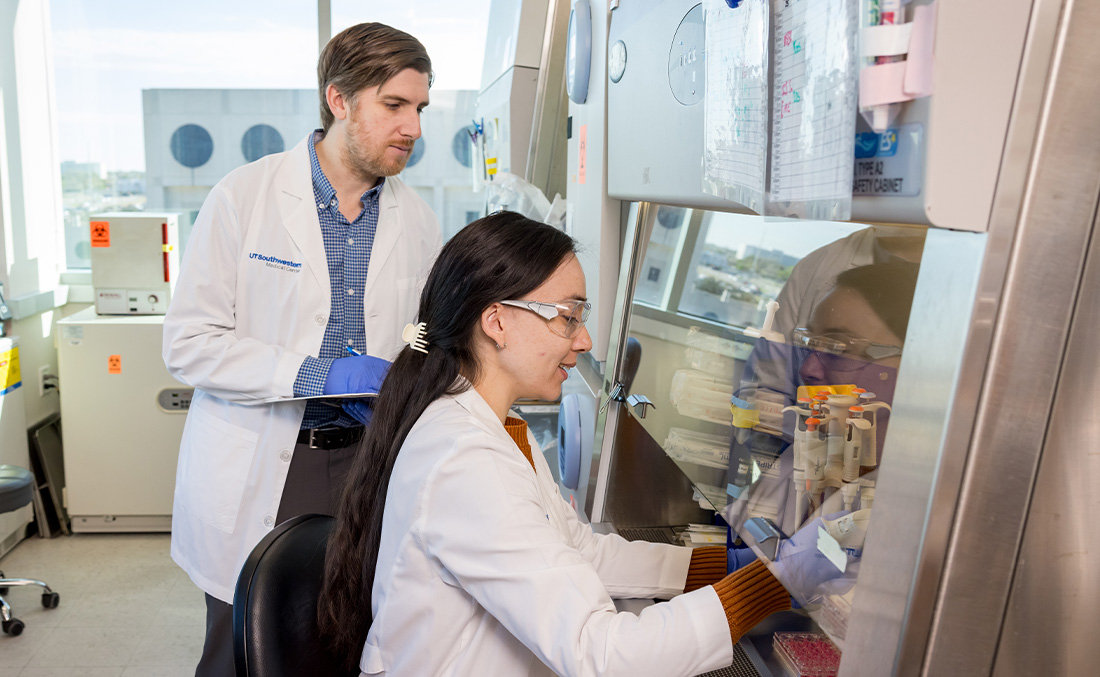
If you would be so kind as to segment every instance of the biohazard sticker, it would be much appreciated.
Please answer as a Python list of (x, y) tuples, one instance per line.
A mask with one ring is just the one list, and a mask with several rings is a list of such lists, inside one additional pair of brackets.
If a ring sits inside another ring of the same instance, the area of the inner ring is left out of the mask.
[(90, 221), (90, 242), (92, 247), (110, 247), (110, 230), (108, 221)]

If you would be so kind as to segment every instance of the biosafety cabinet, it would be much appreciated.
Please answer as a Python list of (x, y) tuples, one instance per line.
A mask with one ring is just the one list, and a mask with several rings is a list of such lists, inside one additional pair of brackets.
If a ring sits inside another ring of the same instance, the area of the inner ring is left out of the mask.
[[(775, 548), (774, 532), (789, 534), (819, 515), (854, 511), (837, 540), (841, 555), (862, 555), (845, 575), (853, 585), (823, 591), (802, 611), (779, 614), (742, 640), (733, 674), (784, 675), (771, 636), (777, 630), (809, 628), (826, 633), (842, 651), (839, 675), (982, 675), (1090, 674), (1100, 662), (1095, 608), (1100, 604), (1100, 538), (1090, 519), (1097, 506), (1100, 370), (1094, 339), (1100, 329), (1100, 238), (1095, 237), (1100, 190), (1100, 42), (1100, 3), (1055, 0), (905, 3), (906, 29), (881, 31), (847, 0), (760, 2), (618, 0), (610, 4), (592, 47), (606, 55), (606, 68), (593, 74), (606, 88), (608, 196), (623, 201), (623, 254), (606, 363), (586, 364), (601, 403), (585, 480), (575, 493), (592, 523), (633, 537), (680, 542), (688, 525), (726, 518), (739, 545), (768, 560)], [(817, 190), (826, 180), (849, 190)]]

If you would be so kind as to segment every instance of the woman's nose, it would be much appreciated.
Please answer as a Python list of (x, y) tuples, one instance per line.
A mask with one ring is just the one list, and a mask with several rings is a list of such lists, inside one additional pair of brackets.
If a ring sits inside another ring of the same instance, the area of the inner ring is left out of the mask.
[(590, 351), (592, 347), (592, 341), (586, 325), (584, 326), (579, 333), (575, 336), (572, 348), (574, 352), (580, 353)]
[(810, 351), (803, 360), (799, 370), (799, 374), (804, 384), (821, 385), (827, 385), (826, 378), (829, 375), (821, 357), (814, 351)]

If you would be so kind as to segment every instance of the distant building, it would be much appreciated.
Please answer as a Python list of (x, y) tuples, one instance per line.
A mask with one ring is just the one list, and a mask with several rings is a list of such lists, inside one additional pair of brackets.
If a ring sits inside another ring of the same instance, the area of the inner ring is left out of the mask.
[(754, 258), (773, 261), (783, 267), (790, 267), (795, 265), (800, 259), (798, 257), (787, 254), (781, 250), (771, 249), (764, 249), (748, 244), (742, 244), (737, 251), (738, 257), (742, 259), (749, 258)]
[(310, 131), (319, 126), (317, 90), (148, 89), (142, 91), (143, 101), (147, 199), (146, 209), (181, 211), (197, 210), (214, 184), (235, 168), (269, 154), (291, 148)]
[(137, 195), (146, 194), (146, 183), (144, 178), (118, 178), (114, 184), (114, 191), (120, 195)]
[[(234, 168), (269, 154), (290, 149), (320, 125), (318, 95), (314, 89), (285, 90), (153, 89), (143, 90), (147, 201), (145, 209), (181, 211), (181, 243), (186, 240), (191, 224), (211, 187)], [(437, 213), (447, 238), (481, 213), (484, 196), (472, 190), (468, 134), (464, 130), (474, 116), (477, 91), (431, 91), (431, 103), (422, 116), (422, 135), (401, 178), (418, 192)]]
[(726, 270), (729, 266), (729, 262), (724, 254), (717, 252), (706, 250), (702, 252), (700, 259), (700, 264), (704, 266), (718, 270)]
[(87, 162), (63, 161), (60, 166), (60, 170), (63, 180), (67, 177), (78, 176), (85, 177), (94, 176), (100, 179), (106, 179), (106, 174), (101, 163), (95, 162)]

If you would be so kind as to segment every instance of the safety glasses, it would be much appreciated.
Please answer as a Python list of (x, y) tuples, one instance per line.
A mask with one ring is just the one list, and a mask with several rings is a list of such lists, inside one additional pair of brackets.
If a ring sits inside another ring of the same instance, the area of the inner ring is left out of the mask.
[(576, 336), (585, 324), (591, 312), (591, 303), (580, 301), (574, 301), (559, 303), (548, 303), (535, 301), (505, 300), (500, 302), (505, 305), (526, 309), (536, 313), (544, 319), (551, 331), (565, 338), (570, 339)]
[(843, 354), (875, 360), (901, 355), (903, 350), (899, 347), (891, 345), (874, 343), (866, 339), (851, 337), (842, 334), (834, 333), (819, 335), (810, 333), (806, 328), (796, 328), (792, 333), (793, 343), (798, 346), (837, 355)]

